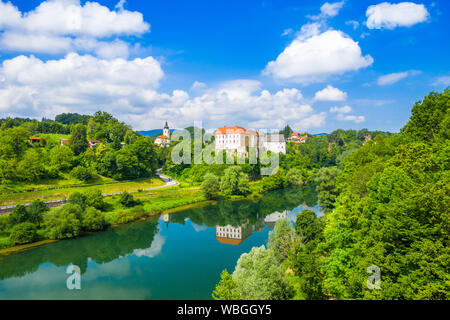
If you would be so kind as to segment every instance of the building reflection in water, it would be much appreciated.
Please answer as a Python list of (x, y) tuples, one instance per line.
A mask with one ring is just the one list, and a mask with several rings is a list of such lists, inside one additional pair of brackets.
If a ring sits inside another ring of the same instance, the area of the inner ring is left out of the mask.
[(221, 243), (231, 245), (239, 245), (243, 242), (255, 232), (260, 232), (264, 230), (264, 217), (260, 216), (257, 220), (255, 224), (251, 225), (248, 221), (240, 226), (239, 227), (235, 227), (231, 225), (223, 226), (216, 226), (216, 239)]

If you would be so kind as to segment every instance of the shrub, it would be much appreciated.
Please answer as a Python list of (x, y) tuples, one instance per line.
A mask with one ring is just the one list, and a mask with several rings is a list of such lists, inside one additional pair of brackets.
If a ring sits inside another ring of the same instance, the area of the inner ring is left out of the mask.
[(13, 210), (9, 216), (9, 224), (12, 226), (22, 223), (27, 222), (29, 222), (29, 214), (25, 206), (23, 205), (17, 205)]
[(129, 194), (131, 193), (123, 192), (120, 197), (119, 201), (123, 206), (127, 207), (131, 207), (135, 206), (140, 203), (134, 199), (133, 195)]
[(71, 204), (67, 204), (55, 210), (49, 212), (44, 215), (44, 224), (46, 227), (47, 232), (50, 239), (59, 239), (70, 238), (75, 237), (79, 235), (81, 231), (81, 225), (80, 218), (82, 214), (82, 209), (77, 205)]
[(213, 199), (217, 198), (218, 195), (220, 190), (220, 185), (219, 180), (217, 176), (211, 173), (209, 173), (205, 175), (203, 183), (201, 185), (201, 189), (205, 197), (210, 200)]
[(99, 210), (103, 210), (105, 206), (104, 198), (100, 190), (95, 190), (86, 194), (86, 200), (85, 202), (87, 206), (93, 207)]
[(84, 211), (87, 206), (87, 196), (84, 194), (77, 192), (70, 195), (68, 200), (67, 202), (71, 204), (78, 205)]
[(23, 222), (25, 223), (21, 223), (14, 226), (10, 234), (9, 241), (16, 245), (23, 244), (25, 244), (33, 242), (37, 239), (37, 229), (35, 224), (28, 222)]
[(82, 216), (82, 226), (84, 230), (89, 231), (98, 231), (103, 230), (106, 226), (107, 225), (104, 214), (100, 211), (93, 207), (88, 207)]
[(71, 176), (81, 181), (87, 182), (88, 181), (92, 178), (92, 175), (89, 169), (86, 168), (81, 166), (76, 166), (71, 172)]
[(29, 221), (37, 225), (38, 227), (43, 221), (43, 215), (44, 213), (49, 211), (49, 208), (47, 204), (42, 201), (38, 199), (35, 199), (27, 209), (29, 216)]

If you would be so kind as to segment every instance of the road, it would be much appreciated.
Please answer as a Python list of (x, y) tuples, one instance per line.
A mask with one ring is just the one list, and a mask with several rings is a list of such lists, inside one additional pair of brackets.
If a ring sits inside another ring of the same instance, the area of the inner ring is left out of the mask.
[[(157, 169), (157, 175), (166, 183), (162, 186), (160, 186), (142, 190), (143, 191), (149, 191), (161, 189), (175, 186), (179, 185), (179, 182), (168, 177), (162, 174), (162, 169)], [(44, 202), (51, 207), (55, 207), (60, 206), (66, 203), (66, 199), (56, 199), (58, 200), (54, 200), (44, 201)], [(9, 205), (11, 206), (6, 206), (0, 207), (0, 215), (4, 215), (11, 212), (14, 208), (17, 205)], [(104, 196), (112, 196), (119, 195), (123, 192), (118, 192), (120, 193), (108, 193), (102, 195)], [(136, 193), (139, 191), (127, 191), (130, 193)], [(27, 207), (31, 204), (29, 203), (28, 203), (23, 205)]]

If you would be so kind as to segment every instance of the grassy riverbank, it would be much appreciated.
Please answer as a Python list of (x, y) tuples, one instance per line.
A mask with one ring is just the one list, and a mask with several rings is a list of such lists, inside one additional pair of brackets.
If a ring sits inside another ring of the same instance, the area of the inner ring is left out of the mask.
[[(246, 199), (255, 199), (262, 196), (260, 182), (255, 182), (251, 184), (252, 194), (246, 197), (242, 196), (227, 196), (220, 193), (216, 200), (207, 200), (198, 187), (185, 187), (177, 186), (166, 188), (151, 192), (142, 191), (134, 194), (134, 198), (140, 202), (135, 206), (131, 208), (127, 208), (120, 204), (120, 196), (105, 197), (104, 200), (106, 205), (105, 214), (106, 222), (112, 227), (145, 219), (161, 214), (172, 213), (204, 205), (218, 201), (234, 201)], [(10, 242), (6, 233), (0, 233), (0, 256), (5, 256), (20, 252), (42, 245), (55, 242), (55, 240), (46, 239), (46, 234), (45, 230), (39, 230), (40, 241), (25, 245), (15, 246)]]
[(4, 194), (0, 194), (0, 206), (5, 206), (29, 203), (36, 199), (53, 200), (68, 198), (72, 193), (79, 192), (91, 192), (95, 190), (99, 190), (103, 193), (115, 193), (135, 191), (148, 189), (161, 186), (165, 184), (160, 178), (145, 178), (130, 181), (118, 182), (111, 179), (101, 179), (95, 183), (67, 187), (63, 185), (47, 184), (43, 183), (37, 186), (34, 191)]

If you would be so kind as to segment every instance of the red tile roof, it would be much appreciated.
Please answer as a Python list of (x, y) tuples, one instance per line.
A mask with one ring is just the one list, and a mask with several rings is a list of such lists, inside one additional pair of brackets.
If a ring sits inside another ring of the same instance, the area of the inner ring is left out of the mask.
[(235, 126), (231, 127), (222, 127), (217, 129), (217, 133), (226, 134), (243, 133), (248, 133), (248, 132), (245, 128), (238, 126)]
[(168, 139), (168, 137), (164, 135), (161, 135), (156, 138), (164, 139)]

